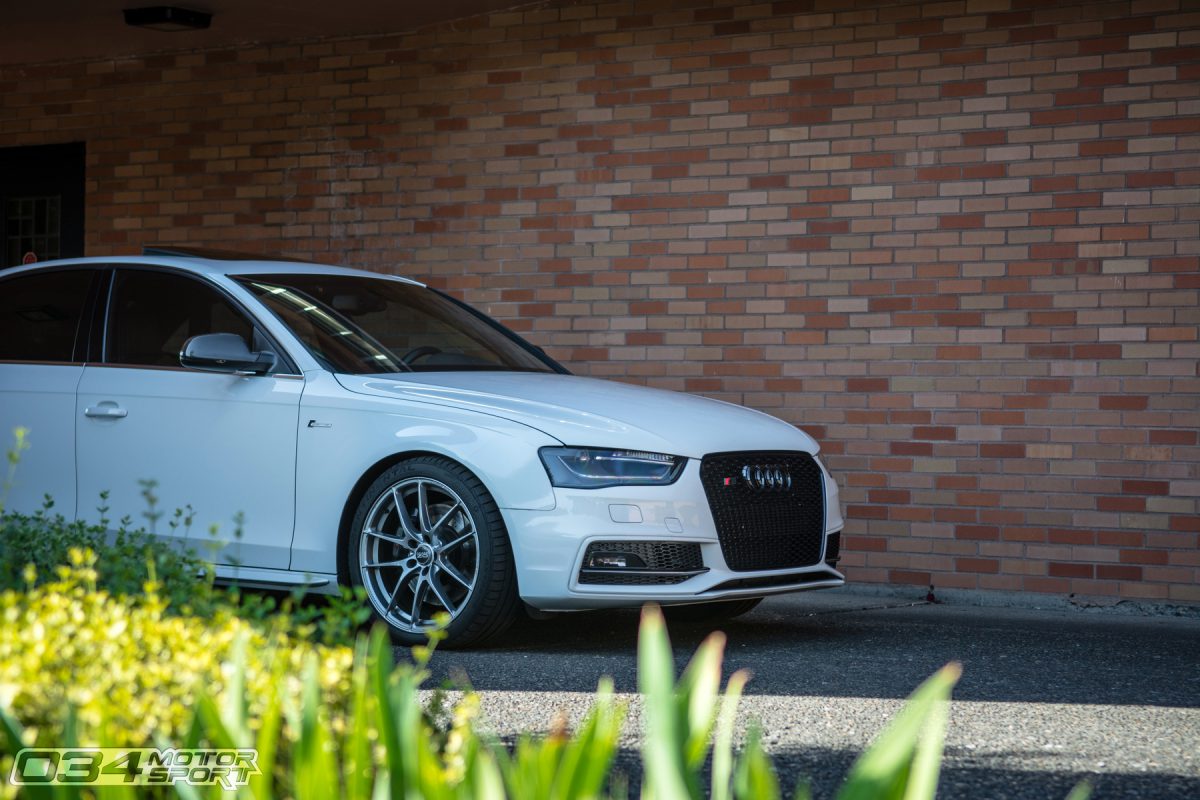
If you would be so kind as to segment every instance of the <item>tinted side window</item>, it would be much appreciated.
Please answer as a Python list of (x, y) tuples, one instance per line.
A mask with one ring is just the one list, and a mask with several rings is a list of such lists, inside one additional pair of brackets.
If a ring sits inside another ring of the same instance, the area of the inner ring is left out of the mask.
[(66, 362), (72, 362), (75, 343), (93, 275), (93, 270), (69, 270), (22, 275), (0, 282), (0, 360)]
[(250, 345), (253, 341), (253, 325), (219, 291), (195, 279), (175, 274), (136, 270), (119, 270), (113, 287), (107, 337), (107, 362), (120, 364), (180, 367), (179, 354), (185, 342), (193, 336), (211, 333), (233, 333), (239, 335)]

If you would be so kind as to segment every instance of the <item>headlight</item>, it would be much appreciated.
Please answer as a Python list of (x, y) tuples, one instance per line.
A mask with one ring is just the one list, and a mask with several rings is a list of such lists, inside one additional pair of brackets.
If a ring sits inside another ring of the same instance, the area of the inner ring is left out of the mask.
[(590, 489), (628, 485), (665, 485), (673, 483), (679, 476), (688, 460), (684, 457), (637, 451), (596, 448), (546, 447), (540, 449), (539, 454), (553, 484), (557, 487)]

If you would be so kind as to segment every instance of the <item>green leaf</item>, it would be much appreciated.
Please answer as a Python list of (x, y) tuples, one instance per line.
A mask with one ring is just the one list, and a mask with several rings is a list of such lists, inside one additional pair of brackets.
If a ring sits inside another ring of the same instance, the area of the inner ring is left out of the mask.
[(276, 755), (282, 724), (282, 700), (279, 692), (286, 679), (286, 661), (278, 651), (273, 657), (269, 693), (266, 698), (264, 711), (259, 721), (259, 728), (255, 741), (258, 756), (257, 763), (260, 773), (250, 776), (248, 784), (249, 793), (257, 800), (272, 800), (276, 767)]
[(355, 646), (354, 666), (351, 678), (351, 699), (349, 725), (349, 736), (343, 749), (345, 789), (347, 798), (356, 799), (369, 797), (373, 773), (369, 734), (371, 721), (370, 716), (368, 677), (368, 643), (364, 637), (359, 637)]
[(756, 727), (752, 727), (748, 733), (746, 746), (738, 761), (734, 781), (734, 792), (738, 800), (778, 800), (780, 796), (779, 786), (770, 760), (761, 745), (761, 731)]
[(596, 798), (600, 797), (616, 754), (624, 715), (623, 709), (618, 708), (613, 698), (613, 683), (608, 677), (601, 679), (593, 706), (580, 729), (565, 743), (551, 795), (557, 798)]
[(392, 661), (390, 640), (386, 631), (382, 626), (376, 626), (372, 632), (370, 644), (369, 667), (378, 716), (380, 740), (384, 746), (389, 791), (386, 796), (399, 800), (405, 797), (405, 778), (404, 755), (402, 751), (396, 711), (392, 701), (392, 691), (390, 682), (393, 662)]
[(687, 742), (687, 732), (683, 730), (677, 713), (673, 656), (662, 613), (656, 605), (648, 604), (643, 610), (640, 630), (638, 652), (638, 685), (644, 699), (646, 730), (643, 737), (642, 751), (646, 778), (643, 793), (644, 800), (676, 800), (690, 796), (684, 755)]
[(686, 740), (684, 758), (689, 775), (699, 770), (706, 759), (714, 721), (716, 717), (718, 693), (720, 685), (725, 636), (720, 632), (714, 632), (708, 636), (697, 650), (681, 678), (678, 689), (679, 699), (686, 709)]
[[(7, 713), (4, 709), (0, 707), (0, 731), (3, 735), (0, 739), (2, 741), (3, 753), (15, 758), (17, 752), (26, 746), (24, 730), (18, 721)], [(51, 788), (45, 785), (31, 784), (22, 788), (22, 795), (29, 800), (49, 800), (54, 796)], [(6, 782), (8, 775), (4, 776)]]
[[(78, 731), (78, 715), (74, 704), (68, 702), (66, 717), (58, 746), (70, 748), (80, 746)], [(60, 784), (55, 786), (54, 797), (58, 800), (76, 800), (81, 797), (81, 786), (76, 784)]]
[(1067, 800), (1088, 800), (1092, 792), (1092, 787), (1088, 781), (1084, 780), (1077, 784), (1068, 795)]
[(250, 743), (250, 732), (247, 725), (247, 704), (245, 688), (246, 658), (246, 635), (244, 631), (238, 634), (232, 645), (232, 657), (233, 667), (228, 683), (223, 690), (224, 702), (221, 717), (234, 741), (236, 747), (247, 747)]
[(744, 688), (750, 677), (748, 670), (738, 670), (729, 679), (721, 706), (716, 731), (716, 738), (713, 754), (712, 765), (711, 794), (712, 800), (729, 800), (733, 767), (732, 744), (737, 708)]
[(315, 655), (310, 655), (305, 664), (303, 680), (300, 729), (294, 755), (295, 763), (295, 783), (294, 788), (296, 800), (321, 800), (338, 796), (337, 770), (329, 743), (321, 708), (318, 666)]
[(505, 796), (505, 786), (501, 770), (491, 752), (485, 751), (478, 754), (472, 772), (473, 782), (473, 792), (470, 796), (476, 800), (503, 800)]
[[(941, 669), (915, 690), (898, 714), (855, 763), (837, 796), (839, 800), (915, 800), (919, 798), (932, 798), (936, 789), (938, 766), (941, 758), (946, 716), (938, 711), (938, 706), (947, 704), (952, 689), (961, 674), (961, 667), (956, 663), (951, 663)], [(918, 755), (918, 745), (923, 735), (931, 738), (926, 749)], [(909, 794), (910, 783), (914, 791), (926, 794)]]

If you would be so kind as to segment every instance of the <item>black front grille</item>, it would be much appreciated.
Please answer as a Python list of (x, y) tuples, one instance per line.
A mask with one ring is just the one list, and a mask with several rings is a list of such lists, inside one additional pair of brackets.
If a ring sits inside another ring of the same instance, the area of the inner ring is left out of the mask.
[(820, 468), (812, 456), (802, 452), (780, 451), (762, 451), (709, 454), (701, 462), (701, 478), (709, 503), (726, 563), (733, 571), (751, 571), (783, 569), (815, 565), (821, 560), (825, 517), (823, 484)]
[[(584, 566), (580, 571), (579, 582), (583, 584), (624, 585), (667, 585), (680, 583), (697, 574), (707, 571), (703, 564), (700, 545), (696, 543), (660, 541), (606, 541), (590, 543), (584, 555)], [(590, 558), (597, 553), (617, 553), (630, 554), (640, 559), (646, 566), (637, 568), (588, 568)]]

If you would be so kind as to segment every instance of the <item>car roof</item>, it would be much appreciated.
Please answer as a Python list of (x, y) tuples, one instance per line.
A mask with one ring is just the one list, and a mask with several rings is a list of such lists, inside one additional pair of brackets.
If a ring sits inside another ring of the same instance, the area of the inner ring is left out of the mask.
[(169, 254), (167, 250), (162, 250), (160, 255), (126, 256), (102, 256), (54, 260), (0, 269), (0, 277), (9, 277), (18, 274), (48, 269), (68, 267), (107, 266), (124, 264), (168, 267), (205, 276), (229, 276), (287, 274), (330, 275), (369, 277), (398, 281), (419, 286), (424, 284), (402, 276), (344, 267), (299, 261), (267, 259), (248, 255), (241, 257), (229, 253), (205, 257), (197, 255)]

